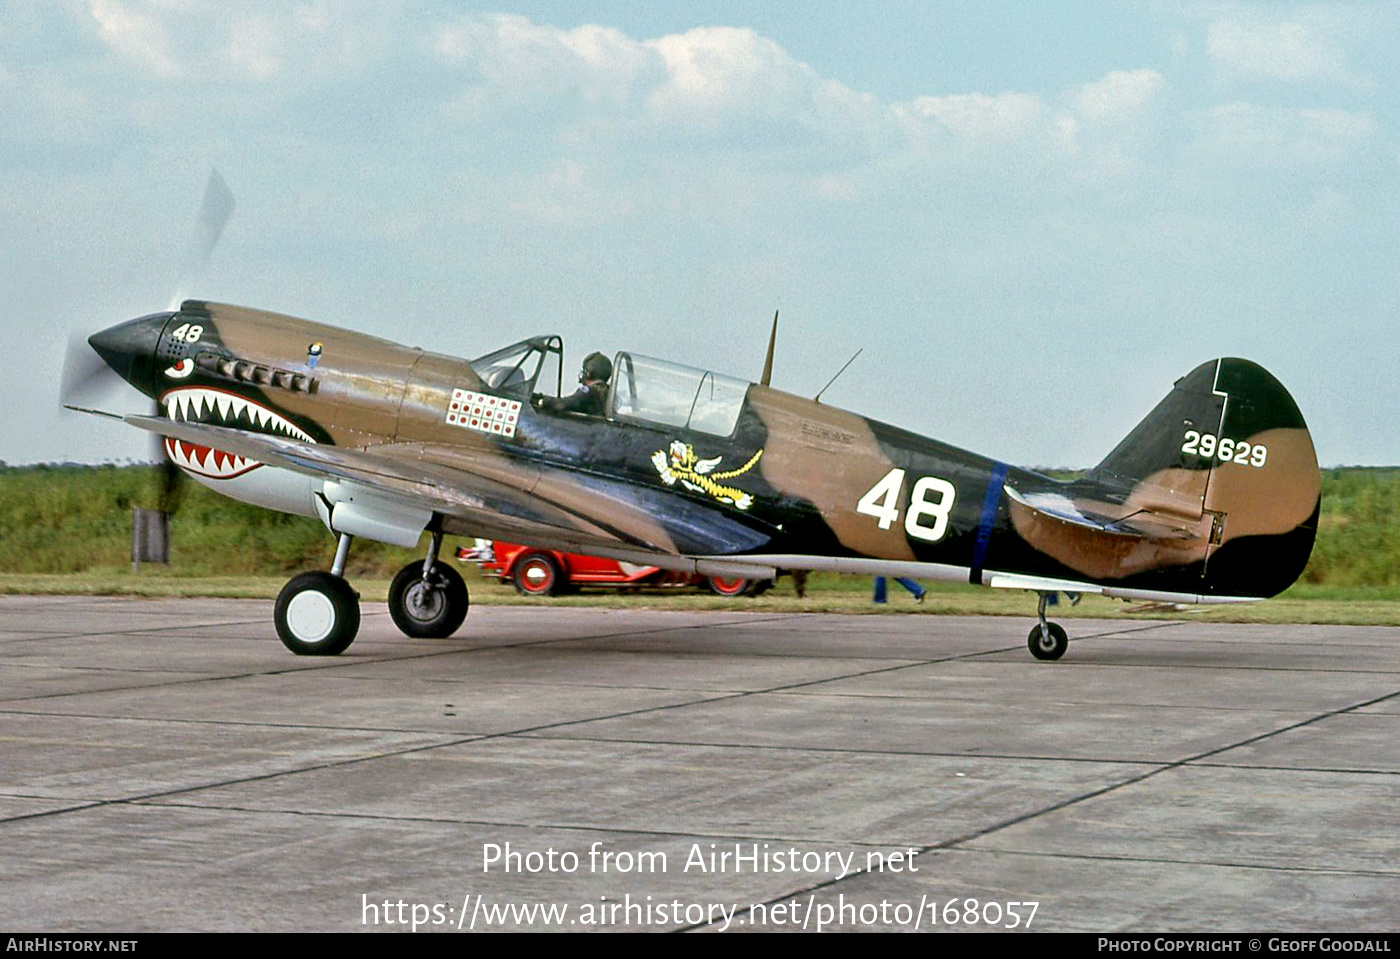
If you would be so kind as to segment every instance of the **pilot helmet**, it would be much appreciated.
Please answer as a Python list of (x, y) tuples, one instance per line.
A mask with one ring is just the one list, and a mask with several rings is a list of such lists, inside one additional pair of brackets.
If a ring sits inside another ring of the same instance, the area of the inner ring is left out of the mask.
[(583, 362), (580, 380), (599, 380), (606, 381), (611, 377), (613, 369), (612, 364), (608, 358), (599, 352), (593, 352), (587, 356)]

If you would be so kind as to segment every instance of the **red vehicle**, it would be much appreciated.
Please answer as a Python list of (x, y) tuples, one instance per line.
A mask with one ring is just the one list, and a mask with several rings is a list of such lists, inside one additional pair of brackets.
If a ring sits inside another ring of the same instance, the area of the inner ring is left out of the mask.
[(642, 566), (599, 557), (541, 549), (497, 541), (478, 540), (475, 547), (460, 547), (457, 552), (458, 560), (478, 563), (483, 573), (514, 584), (517, 590), (524, 595), (547, 596), (577, 591), (581, 586), (626, 589), (643, 589), (700, 587), (722, 596), (757, 595), (770, 587), (771, 581), (757, 582), (742, 578), (712, 577), (666, 570), (655, 566)]

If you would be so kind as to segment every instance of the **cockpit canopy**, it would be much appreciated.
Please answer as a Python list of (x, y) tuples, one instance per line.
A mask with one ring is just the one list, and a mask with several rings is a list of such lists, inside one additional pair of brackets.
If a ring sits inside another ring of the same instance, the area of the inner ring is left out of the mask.
[(529, 395), (536, 391), (536, 383), (544, 372), (544, 389), (549, 387), (549, 379), (553, 379), (556, 396), (562, 388), (562, 366), (563, 346), (561, 337), (555, 335), (534, 337), (503, 348), (471, 361), (470, 365), (488, 389), (500, 393)]
[[(615, 355), (605, 415), (608, 419), (692, 430), (719, 436), (730, 436), (735, 429), (750, 383), (739, 379), (633, 353), (621, 351)], [(562, 393), (562, 339), (556, 335), (531, 338), (473, 360), (470, 365), (490, 391), (527, 398), (553, 385), (556, 396)]]
[(616, 357), (608, 411), (615, 418), (683, 428), (721, 436), (733, 434), (750, 383), (738, 379), (628, 352), (619, 352)]

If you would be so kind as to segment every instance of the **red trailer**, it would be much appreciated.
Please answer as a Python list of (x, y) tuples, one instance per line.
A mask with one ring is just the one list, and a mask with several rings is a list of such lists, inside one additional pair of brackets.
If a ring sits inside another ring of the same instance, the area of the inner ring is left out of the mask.
[(666, 570), (658, 567), (637, 565), (599, 557), (541, 549), (498, 541), (478, 540), (474, 547), (460, 547), (457, 552), (458, 560), (478, 563), (483, 573), (511, 583), (524, 595), (545, 596), (573, 592), (585, 587), (640, 590), (655, 589), (703, 588), (721, 596), (756, 595), (771, 587), (771, 581), (756, 582), (748, 579), (704, 576)]

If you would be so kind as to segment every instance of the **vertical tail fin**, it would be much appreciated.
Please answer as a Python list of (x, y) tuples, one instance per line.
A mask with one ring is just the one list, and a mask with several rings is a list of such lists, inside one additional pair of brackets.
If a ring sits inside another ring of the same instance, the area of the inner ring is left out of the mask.
[(1257, 364), (1235, 357), (1205, 363), (1177, 382), (1174, 389), (1092, 472), (1089, 480), (1117, 501), (1143, 512), (1197, 522), (1203, 540), (1199, 592), (1205, 596), (1271, 597), (1291, 585), (1303, 571), (1312, 550), (1320, 507), (1320, 474), (1310, 434), (1295, 402), (1278, 380)]

